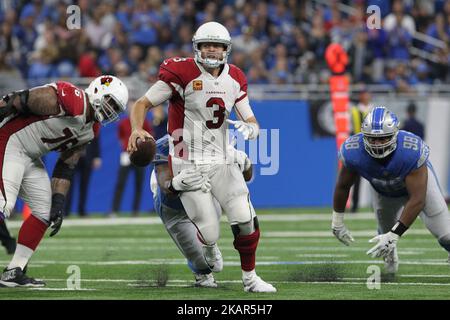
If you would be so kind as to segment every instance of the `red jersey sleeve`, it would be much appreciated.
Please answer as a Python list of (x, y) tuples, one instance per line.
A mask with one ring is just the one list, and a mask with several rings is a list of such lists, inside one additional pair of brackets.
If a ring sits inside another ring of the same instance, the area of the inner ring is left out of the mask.
[(158, 74), (159, 80), (163, 81), (169, 85), (176, 94), (177, 92), (177, 86), (184, 90), (187, 84), (192, 80), (200, 76), (201, 72), (195, 62), (192, 58), (181, 58), (178, 57), (165, 60), (160, 66), (159, 76)]
[(238, 95), (238, 97), (235, 102), (236, 103), (243, 99), (247, 96), (247, 88), (248, 86), (246, 77), (242, 70), (236, 66), (231, 64), (229, 64), (229, 73), (232, 78), (239, 83), (240, 87), (240, 91)]
[(57, 97), (60, 107), (65, 113), (65, 115), (75, 116), (82, 115), (84, 111), (85, 107), (86, 100), (84, 91), (78, 88), (70, 83), (62, 81), (58, 81), (56, 84)]

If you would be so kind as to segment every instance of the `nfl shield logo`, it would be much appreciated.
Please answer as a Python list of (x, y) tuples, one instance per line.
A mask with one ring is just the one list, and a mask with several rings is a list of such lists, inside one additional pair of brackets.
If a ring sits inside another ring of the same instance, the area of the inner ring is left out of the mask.
[(197, 90), (202, 90), (202, 80), (194, 80), (193, 83), (193, 90), (199, 91)]

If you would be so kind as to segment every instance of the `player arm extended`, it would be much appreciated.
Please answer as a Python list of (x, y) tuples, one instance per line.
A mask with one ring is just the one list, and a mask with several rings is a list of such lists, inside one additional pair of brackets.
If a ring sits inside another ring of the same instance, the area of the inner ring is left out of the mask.
[(402, 213), (400, 217), (399, 222), (403, 224), (406, 228), (410, 227), (424, 207), (425, 205), (427, 188), (428, 174), (427, 166), (424, 165), (419, 168), (413, 171), (406, 176), (405, 180), (407, 191), (408, 189), (409, 198), (405, 205)]
[(10, 93), (4, 96), (0, 102), (0, 116), (2, 119), (12, 114), (27, 115), (36, 115), (40, 116), (51, 115), (57, 115), (61, 111), (58, 104), (56, 92), (54, 88), (47, 86), (42, 86)]
[(137, 100), (133, 106), (130, 113), (130, 120), (132, 132), (129, 139), (128, 143), (127, 150), (130, 154), (137, 150), (136, 141), (139, 138), (145, 141), (145, 137), (152, 137), (143, 127), (147, 112), (153, 108), (161, 104), (170, 99), (172, 92), (171, 88), (164, 82), (159, 79), (146, 93), (146, 94)]
[(342, 166), (336, 184), (334, 192), (333, 203), (333, 207), (334, 211), (342, 214), (345, 210), (346, 203), (349, 195), (350, 189), (356, 181), (358, 177), (358, 174), (344, 166)]
[(85, 145), (76, 148), (67, 150), (61, 154), (54, 168), (51, 181), (52, 197), (52, 202), (50, 216), (50, 222), (54, 224), (50, 227), (54, 230), (51, 232), (50, 236), (54, 236), (58, 232), (61, 227), (64, 215), (64, 206), (67, 193), (70, 187), (72, 178), (77, 164), (85, 149)]

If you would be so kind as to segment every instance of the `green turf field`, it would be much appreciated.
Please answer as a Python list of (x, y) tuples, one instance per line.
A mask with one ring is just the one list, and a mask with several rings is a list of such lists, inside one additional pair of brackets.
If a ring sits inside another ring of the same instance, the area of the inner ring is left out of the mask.
[[(367, 242), (375, 233), (376, 224), (372, 213), (346, 214), (346, 223), (356, 240), (353, 246), (345, 247), (332, 236), (330, 229), (330, 209), (317, 210), (297, 209), (277, 210), (258, 210), (262, 235), (257, 253), (257, 272), (264, 279), (277, 287), (278, 292), (274, 294), (252, 294), (243, 292), (238, 255), (232, 245), (232, 233), (226, 222), (222, 222), (221, 237), (219, 243), (224, 259), (224, 271), (216, 275), (219, 289), (193, 288), (193, 277), (183, 258), (155, 215), (138, 218), (107, 218), (67, 219), (58, 235), (52, 239), (46, 236), (30, 263), (28, 275), (46, 280), (47, 286), (38, 290), (34, 289), (0, 288), (0, 299), (179, 299), (292, 299), (296, 300), (311, 299), (450, 299), (450, 267), (447, 261), (447, 254), (418, 220), (399, 242), (400, 269), (395, 278), (382, 275), (380, 289), (367, 289), (368, 267), (374, 265), (384, 268), (381, 260), (371, 258), (364, 253), (373, 246)], [(81, 290), (71, 290), (67, 289), (68, 269), (72, 265), (79, 266), (81, 274)], [(0, 249), (0, 264), (5, 266), (11, 258)], [(17, 234), (19, 221), (13, 221), (9, 223), (12, 233)]]

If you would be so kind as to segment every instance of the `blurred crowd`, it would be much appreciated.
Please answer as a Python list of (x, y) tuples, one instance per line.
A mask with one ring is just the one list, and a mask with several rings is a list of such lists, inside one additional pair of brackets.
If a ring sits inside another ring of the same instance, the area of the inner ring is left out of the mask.
[[(330, 42), (337, 42), (344, 46), (350, 57), (348, 72), (354, 83), (384, 84), (403, 92), (412, 90), (419, 84), (449, 83), (450, 1), (406, 0), (366, 0), (326, 1), (294, 0), (245, 1), (240, 0), (205, 1), (187, 0), (73, 0), (3, 0), (0, 9), (0, 68), (1, 78), (20, 77), (27, 80), (29, 86), (40, 84), (41, 78), (92, 77), (107, 73), (122, 77), (128, 76), (151, 82), (156, 81), (159, 65), (163, 59), (174, 56), (193, 56), (191, 37), (200, 24), (213, 20), (220, 22), (228, 28), (232, 37), (233, 49), (230, 61), (245, 71), (251, 84), (327, 83), (329, 74), (324, 58), (324, 51)], [(366, 26), (366, 8), (371, 5), (379, 5), (383, 28), (371, 30)], [(69, 15), (66, 10), (70, 4), (78, 5), (81, 13), (81, 29), (69, 30), (66, 25)], [(442, 41), (445, 45), (438, 46), (417, 40), (414, 36), (417, 31)], [(412, 54), (410, 47), (420, 48), (423, 58)], [(352, 10), (342, 10), (341, 5), (345, 5)], [(427, 59), (427, 54), (434, 58)]]

